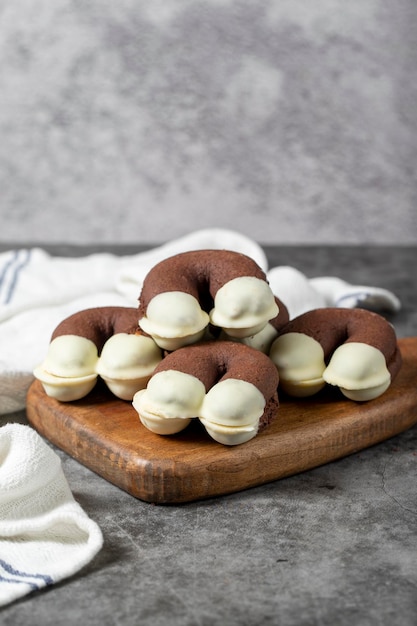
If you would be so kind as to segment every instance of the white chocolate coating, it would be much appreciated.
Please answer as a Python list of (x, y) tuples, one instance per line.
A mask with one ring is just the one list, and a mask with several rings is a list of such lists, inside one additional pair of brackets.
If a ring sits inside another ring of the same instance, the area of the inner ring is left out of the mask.
[(269, 355), (278, 370), (280, 378), (280, 387), (289, 394), (296, 397), (303, 397), (315, 394), (326, 385), (322, 375), (326, 368), (323, 349), (319, 342), (304, 333), (292, 332), (280, 336), (273, 342)]
[(179, 433), (187, 427), (191, 421), (192, 418), (173, 418), (167, 419), (160, 416), (155, 416), (151, 414), (144, 415), (142, 411), (139, 416), (141, 422), (147, 429), (156, 434), (161, 435), (170, 435)]
[(267, 323), (262, 330), (255, 334), (245, 337), (234, 337), (230, 336), (224, 331), (222, 331), (219, 338), (222, 340), (228, 340), (241, 343), (258, 350), (268, 355), (273, 341), (277, 338), (278, 332), (270, 323)]
[(264, 397), (257, 387), (247, 381), (230, 378), (217, 383), (209, 390), (204, 399), (200, 410), (199, 417), (207, 432), (214, 440), (226, 445), (236, 445), (247, 441), (257, 435), (259, 424), (259, 420), (264, 411), (266, 402)]
[(202, 336), (209, 322), (208, 314), (202, 310), (196, 298), (189, 294), (177, 291), (159, 293), (148, 304), (146, 316), (139, 320), (140, 327), (153, 338), (157, 345), (164, 349), (174, 350), (199, 340)]
[(199, 417), (207, 421), (226, 426), (242, 426), (252, 425), (257, 422), (264, 412), (265, 406), (265, 398), (255, 385), (243, 380), (228, 378), (214, 385), (207, 393), (204, 398), (199, 411)]
[(226, 379), (213, 386), (206, 394), (204, 385), (197, 377), (174, 370), (168, 370), (156, 373), (149, 382), (147, 389), (137, 392), (133, 399), (133, 405), (143, 425), (153, 432), (164, 435), (177, 433), (184, 429), (193, 418), (199, 418), (212, 439), (226, 445), (237, 445), (254, 437), (258, 433), (259, 421), (265, 409), (265, 400), (262, 394), (253, 384), (238, 379)]
[(210, 320), (213, 325), (223, 328), (230, 337), (244, 337), (253, 335), (261, 331), (268, 322), (278, 314), (278, 307), (271, 289), (266, 281), (252, 276), (245, 276), (230, 280), (218, 290), (214, 299), (214, 307), (210, 313)]
[(97, 368), (97, 372), (102, 376), (108, 376), (114, 378), (129, 379), (151, 374), (156, 366), (162, 359), (162, 353), (151, 338), (141, 335), (123, 333), (119, 333), (110, 337), (104, 345), (102, 350)]
[(346, 397), (358, 401), (365, 401), (373, 399), (382, 394), (389, 386), (391, 382), (391, 376), (386, 366), (385, 358), (381, 351), (373, 346), (359, 342), (349, 342), (337, 347), (323, 375), (324, 380), (329, 384), (338, 386)]
[(47, 395), (63, 402), (68, 402), (80, 399), (89, 393), (96, 384), (97, 376), (96, 369), (98, 358), (97, 348), (93, 342), (85, 338), (74, 335), (64, 335), (55, 338), (50, 344), (47, 355), (43, 363), (34, 369), (34, 375), (42, 384)]
[(117, 333), (109, 338), (103, 347), (97, 366), (97, 372), (105, 382), (114, 395), (125, 400), (132, 400), (135, 393), (145, 387), (155, 368), (162, 358), (161, 350), (151, 338), (140, 335)]
[(293, 396), (300, 397), (312, 395), (318, 392), (326, 383), (340, 388), (341, 392), (350, 399), (357, 401), (365, 401), (373, 399), (380, 395), (390, 386), (391, 376), (387, 368), (385, 358), (381, 351), (373, 346), (359, 342), (347, 342), (338, 347), (334, 352), (326, 368), (324, 360), (324, 354), (321, 345), (314, 339), (302, 333), (291, 332), (280, 336), (273, 342), (269, 355), (279, 371), (280, 379), (280, 385), (284, 391)]
[(91, 340), (75, 335), (62, 335), (57, 337), (50, 343), (47, 355), (43, 363), (34, 370), (35, 377), (41, 381), (47, 395), (62, 401), (73, 401), (86, 396), (94, 387), (98, 375), (100, 375), (114, 395), (124, 400), (131, 400), (136, 392), (145, 387), (156, 366), (162, 358), (162, 353), (151, 338), (133, 334), (119, 333), (109, 338), (103, 347), (100, 359), (98, 355), (97, 348)]
[(238, 427), (239, 426), (230, 427), (210, 422), (200, 418), (201, 423), (203, 424), (207, 432), (211, 437), (213, 439), (219, 443), (230, 446), (245, 443), (256, 436), (258, 431), (258, 422), (251, 426), (250, 425)]
[(189, 423), (191, 419), (198, 416), (200, 407), (205, 395), (205, 387), (199, 379), (191, 375), (174, 370), (167, 370), (155, 374), (148, 383), (147, 388), (136, 393), (133, 398), (133, 406), (138, 413), (141, 421), (148, 429), (159, 434), (172, 434), (184, 429)]
[(85, 397), (94, 387), (98, 378), (95, 373), (82, 377), (62, 378), (64, 377), (55, 376), (44, 370), (42, 365), (34, 369), (34, 376), (41, 382), (46, 394), (51, 397), (62, 402), (71, 402)]
[(96, 372), (96, 368), (98, 357), (97, 347), (91, 340), (75, 335), (63, 335), (57, 337), (50, 343), (46, 357), (43, 363), (43, 369), (51, 374), (61, 377), (70, 378), (86, 376)]

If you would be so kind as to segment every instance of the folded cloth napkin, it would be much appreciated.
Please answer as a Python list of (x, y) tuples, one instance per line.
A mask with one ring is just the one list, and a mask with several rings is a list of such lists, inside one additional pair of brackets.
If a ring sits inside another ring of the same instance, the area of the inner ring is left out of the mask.
[(73, 497), (62, 470), (60, 459), (32, 428), (26, 425), (10, 423), (0, 427), (0, 607), (5, 605), (34, 591), (56, 583), (74, 574), (90, 562), (102, 547), (102, 534), (96, 523), (90, 519)]
[(268, 269), (267, 258), (261, 247), (249, 238), (237, 232), (223, 229), (204, 229), (187, 235), (145, 252), (134, 255), (118, 256), (100, 253), (78, 258), (53, 257), (40, 248), (13, 250), (0, 254), (0, 415), (24, 408), (27, 390), (33, 379), (32, 371), (44, 358), (52, 332), (60, 321), (74, 312), (85, 308), (108, 305), (137, 306), (137, 300), (144, 277), (157, 262), (180, 252), (199, 249), (229, 249), (244, 253), (253, 258), (267, 274), (273, 291), (287, 305), (291, 318), (309, 309), (324, 306), (338, 306), (351, 307), (367, 303), (371, 308), (397, 310), (400, 304), (395, 295), (385, 290), (373, 287), (353, 286), (338, 278), (326, 277), (309, 279), (297, 269), (285, 266)]

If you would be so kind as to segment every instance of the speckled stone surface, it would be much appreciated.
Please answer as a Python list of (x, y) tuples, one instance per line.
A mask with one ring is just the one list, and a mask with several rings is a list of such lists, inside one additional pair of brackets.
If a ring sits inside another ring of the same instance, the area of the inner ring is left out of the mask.
[[(104, 547), (93, 562), (75, 577), (5, 608), (0, 614), (1, 626), (48, 626), (80, 624), (94, 626), (415, 626), (417, 611), (417, 431), (416, 427), (379, 445), (305, 473), (236, 494), (183, 505), (157, 506), (141, 502), (101, 479), (63, 453), (59, 453), (73, 494), (89, 515), (99, 523), (104, 535)], [(417, 248), (342, 247), (267, 248), (271, 265), (290, 264), (312, 276), (333, 273), (355, 284), (370, 284), (392, 289), (402, 301), (403, 309), (391, 319), (400, 337), (417, 335)], [(4, 419), (26, 422), (24, 413), (18, 413)]]
[(0, 7), (0, 136), (1, 241), (98, 242), (151, 242), (175, 237), (199, 228), (214, 226), (238, 229), (264, 243), (415, 243), (417, 232), (416, 192), (417, 188), (417, 6), (414, 0), (354, 0), (342, 3), (335, 0), (267, 0), (255, 3), (248, 0), (127, 0), (55, 1), (2, 0)]

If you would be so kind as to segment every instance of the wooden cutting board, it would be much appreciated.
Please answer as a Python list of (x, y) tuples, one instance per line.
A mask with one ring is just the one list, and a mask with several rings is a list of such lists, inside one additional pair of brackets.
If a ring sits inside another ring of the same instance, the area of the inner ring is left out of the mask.
[(29, 422), (47, 439), (93, 471), (139, 499), (154, 503), (179, 503), (232, 493), (310, 469), (358, 451), (394, 436), (417, 423), (417, 337), (399, 340), (404, 363), (398, 377), (383, 396), (367, 403), (357, 403), (344, 399), (337, 390), (327, 389), (311, 399), (281, 399), (281, 405), (274, 423), (265, 431), (249, 442), (236, 447), (226, 447), (213, 441), (197, 420), (181, 433), (173, 436), (160, 436), (152, 433), (143, 426), (130, 403), (117, 399), (100, 383), (86, 398), (72, 403), (61, 403), (48, 397), (38, 381), (33, 382), (28, 394), (27, 411)]

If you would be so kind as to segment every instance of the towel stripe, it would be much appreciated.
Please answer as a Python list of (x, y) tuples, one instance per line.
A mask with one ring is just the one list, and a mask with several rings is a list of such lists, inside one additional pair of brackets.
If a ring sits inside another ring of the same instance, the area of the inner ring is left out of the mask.
[(354, 298), (356, 302), (359, 302), (366, 299), (372, 295), (368, 292), (364, 291), (352, 292), (346, 293), (338, 297), (334, 304), (335, 307), (337, 307), (343, 302), (350, 299)]
[(16, 250), (7, 254), (7, 259), (4, 263), (1, 269), (0, 276), (0, 302), (4, 300), (4, 296), (2, 294), (4, 293), (7, 274), (9, 269), (13, 266), (13, 264), (17, 262), (18, 256), (18, 251)]
[(3, 269), (0, 275), (0, 304), (9, 304), (12, 299), (15, 289), (17, 285), (20, 273), (29, 262), (31, 257), (31, 250), (23, 249), (14, 252), (9, 259), (3, 266)]
[(36, 590), (48, 585), (53, 585), (53, 580), (50, 576), (41, 574), (30, 574), (17, 570), (11, 565), (0, 558), (0, 566), (9, 576), (0, 575), (0, 582), (26, 584), (30, 586), (32, 590)]

